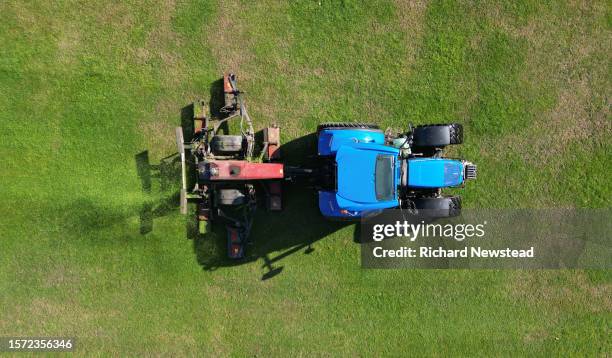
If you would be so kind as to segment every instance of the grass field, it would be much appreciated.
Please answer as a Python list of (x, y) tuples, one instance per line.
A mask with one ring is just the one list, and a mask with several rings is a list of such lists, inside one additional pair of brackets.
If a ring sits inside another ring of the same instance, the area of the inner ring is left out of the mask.
[[(479, 179), (461, 191), (466, 207), (610, 207), (612, 203), (610, 94), (611, 6), (606, 1), (534, 2), (356, 1), (206, 1), (39, 2), (0, 1), (0, 335), (77, 336), (81, 355), (106, 354), (303, 355), (564, 355), (611, 355), (612, 281), (609, 271), (562, 270), (558, 271), (362, 270), (359, 265), (359, 245), (353, 241), (354, 227), (325, 222), (318, 214), (314, 195), (294, 189), (287, 194), (286, 212), (275, 216), (260, 214), (254, 228), (253, 259), (234, 266), (206, 239), (191, 240), (189, 219), (178, 214), (176, 168), (162, 160), (175, 152), (173, 128), (181, 123), (181, 109), (198, 97), (209, 98), (224, 69), (236, 72), (258, 130), (274, 122), (282, 127), (283, 142), (292, 142), (297, 151), (306, 149), (296, 139), (313, 132), (317, 123), (327, 121), (365, 121), (404, 130), (408, 123), (459, 122), (465, 125), (466, 142), (451, 153), (479, 164)], [(152, 164), (150, 177), (142, 177), (143, 158)], [(271, 267), (283, 271), (268, 280), (261, 280)]]

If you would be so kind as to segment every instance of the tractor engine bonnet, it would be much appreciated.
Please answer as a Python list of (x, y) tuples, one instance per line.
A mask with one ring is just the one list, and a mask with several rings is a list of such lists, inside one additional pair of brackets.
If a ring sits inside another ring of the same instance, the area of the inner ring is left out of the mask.
[(451, 187), (461, 185), (464, 181), (464, 166), (461, 161), (443, 158), (412, 158), (408, 160), (408, 186), (420, 188), (438, 188)]
[(198, 163), (198, 175), (200, 180), (209, 181), (238, 180), (253, 180), (280, 179), (284, 179), (284, 171), (283, 164), (279, 163), (253, 163), (248, 161), (238, 160), (209, 160)]

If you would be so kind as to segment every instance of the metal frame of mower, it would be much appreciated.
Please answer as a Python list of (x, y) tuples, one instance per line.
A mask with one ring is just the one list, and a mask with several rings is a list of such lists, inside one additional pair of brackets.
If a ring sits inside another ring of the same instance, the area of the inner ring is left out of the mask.
[[(238, 89), (235, 75), (231, 73), (223, 75), (224, 106), (220, 110), (221, 118), (208, 117), (208, 106), (201, 100), (193, 104), (194, 111), (193, 126), (193, 139), (185, 144), (182, 127), (176, 127), (176, 140), (181, 159), (182, 171), (182, 186), (180, 194), (181, 213), (186, 214), (188, 200), (197, 201), (197, 219), (200, 233), (204, 233), (210, 229), (213, 222), (223, 222), (227, 228), (228, 254), (229, 258), (238, 259), (244, 257), (254, 212), (257, 207), (259, 189), (263, 189), (267, 210), (277, 211), (282, 209), (281, 183), (284, 177), (283, 164), (275, 162), (280, 159), (280, 129), (276, 126), (264, 128), (261, 148), (255, 156), (256, 144), (252, 121), (247, 111), (242, 92)], [(220, 134), (220, 128), (230, 120), (240, 120), (240, 133), (234, 135)], [(195, 184), (191, 190), (187, 191), (187, 167), (186, 163), (187, 159), (196, 168), (196, 176)], [(187, 158), (187, 151), (191, 155)]]

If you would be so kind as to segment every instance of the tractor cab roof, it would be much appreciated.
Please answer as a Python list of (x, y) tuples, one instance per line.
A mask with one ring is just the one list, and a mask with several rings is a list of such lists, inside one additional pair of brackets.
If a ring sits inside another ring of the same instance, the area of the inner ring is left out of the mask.
[(351, 143), (340, 147), (336, 154), (337, 170), (337, 196), (356, 204), (367, 205), (392, 201), (397, 202), (397, 188), (399, 181), (398, 150), (392, 147), (370, 143)]

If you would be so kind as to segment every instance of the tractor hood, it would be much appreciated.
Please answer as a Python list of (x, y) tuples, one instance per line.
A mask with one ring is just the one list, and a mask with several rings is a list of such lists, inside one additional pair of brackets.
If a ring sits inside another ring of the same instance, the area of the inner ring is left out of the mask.
[[(368, 203), (377, 203), (384, 201), (396, 200), (397, 196), (396, 191), (398, 170), (396, 165), (398, 153), (397, 149), (392, 147), (375, 144), (354, 143), (356, 144), (343, 145), (339, 148), (336, 155), (337, 171), (337, 195), (344, 199), (357, 203), (367, 204)], [(391, 197), (382, 198), (377, 191), (376, 175), (377, 159), (381, 155), (388, 156), (390, 165), (384, 167), (387, 172), (385, 176), (385, 183), (379, 183), (378, 187), (384, 185), (390, 188), (391, 192)]]
[(408, 186), (419, 188), (438, 188), (451, 187), (461, 185), (464, 181), (464, 163), (458, 160), (438, 158), (414, 158), (408, 160)]

